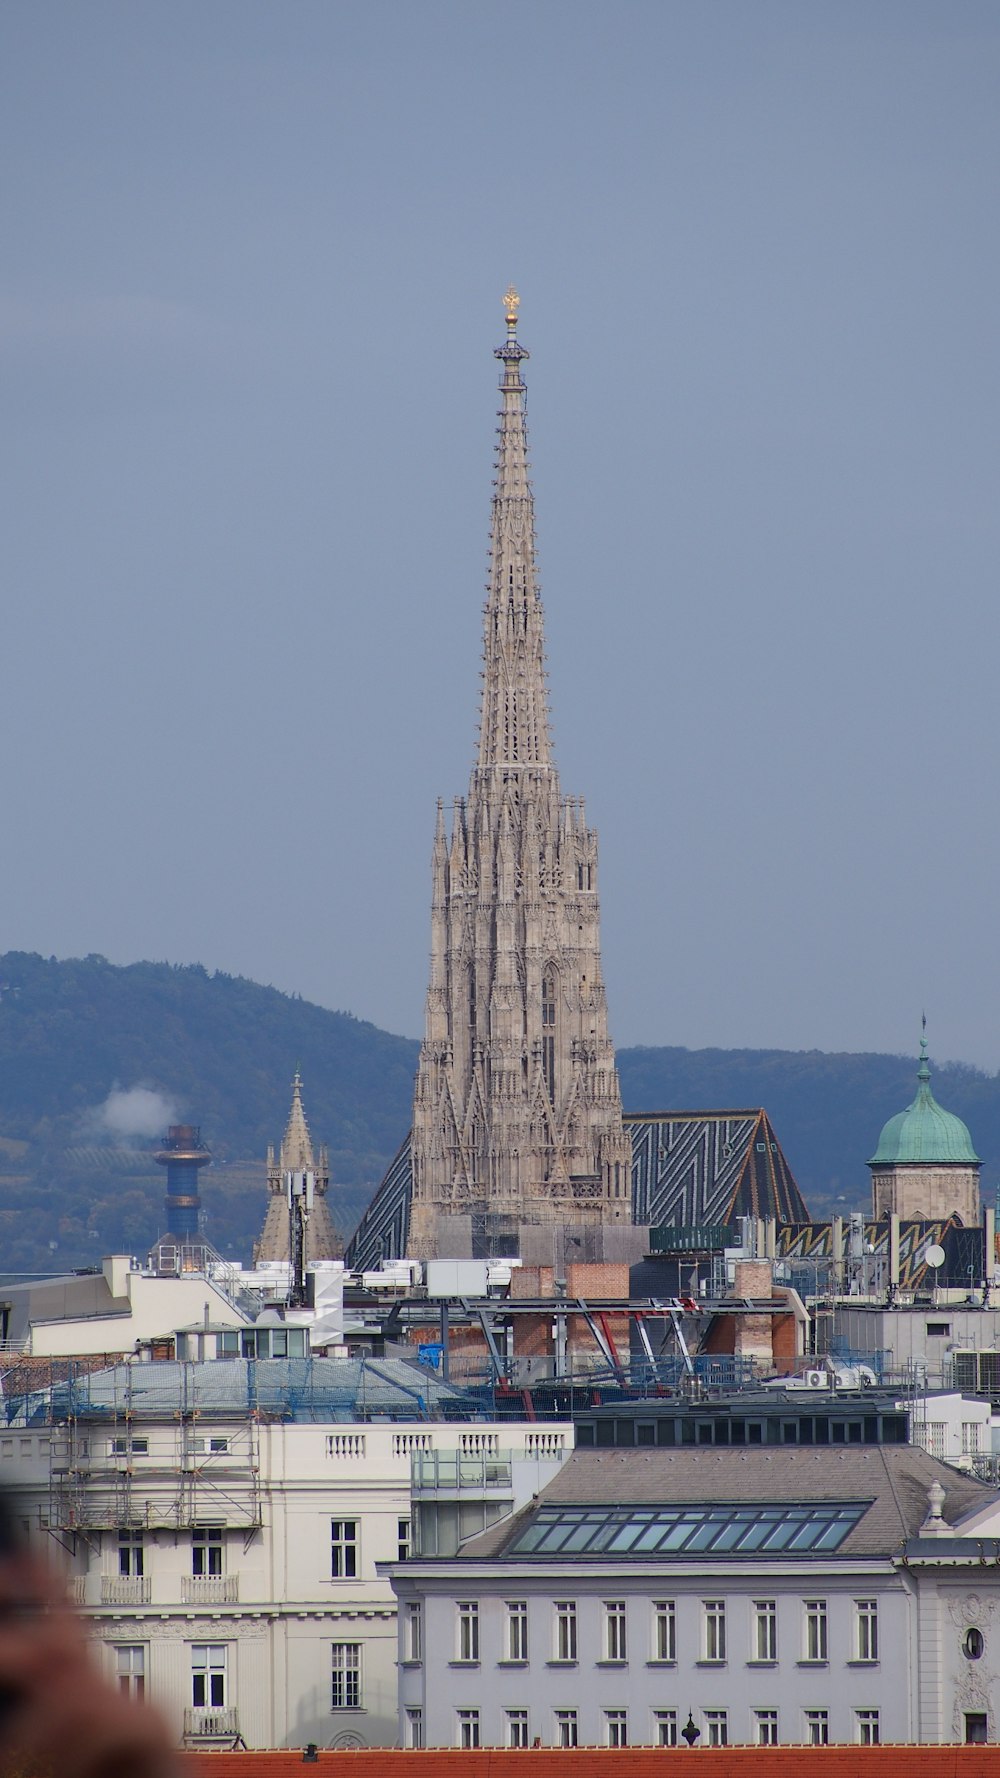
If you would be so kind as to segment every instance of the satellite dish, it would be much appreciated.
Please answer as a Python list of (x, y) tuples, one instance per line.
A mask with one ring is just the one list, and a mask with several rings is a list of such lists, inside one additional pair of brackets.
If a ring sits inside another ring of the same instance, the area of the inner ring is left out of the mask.
[(944, 1263), (946, 1257), (943, 1247), (933, 1242), (926, 1250), (924, 1256), (925, 1264), (936, 1270)]

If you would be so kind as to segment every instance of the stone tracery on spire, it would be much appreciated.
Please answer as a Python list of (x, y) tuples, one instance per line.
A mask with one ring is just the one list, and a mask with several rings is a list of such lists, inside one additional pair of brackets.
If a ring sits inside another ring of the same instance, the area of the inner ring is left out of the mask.
[(456, 799), (448, 843), (439, 808), (433, 843), (431, 964), (425, 1031), (415, 1087), (411, 1157), (413, 1186), (408, 1251), (429, 1258), (438, 1250), (438, 1217), (456, 1214), (505, 1219), (512, 1224), (629, 1220), (630, 1154), (606, 1012), (600, 963), (596, 836), (587, 826), (582, 801), (563, 802), (551, 750), (541, 603), (537, 588), (521, 362), (529, 355), (516, 337), (518, 299), (511, 289), (504, 300), (507, 339), (494, 353), (501, 365), (501, 396), (491, 528), (490, 573), (485, 611), (480, 732), (467, 798)]
[(495, 486), (492, 509), (489, 590), (485, 608), (483, 681), (478, 762), (479, 770), (551, 769), (552, 763), (545, 667), (543, 612), (537, 589), (533, 499), (529, 480), (524, 386), (519, 365), (529, 355), (516, 339), (518, 297), (511, 289), (504, 301), (509, 338), (493, 354), (502, 364)]

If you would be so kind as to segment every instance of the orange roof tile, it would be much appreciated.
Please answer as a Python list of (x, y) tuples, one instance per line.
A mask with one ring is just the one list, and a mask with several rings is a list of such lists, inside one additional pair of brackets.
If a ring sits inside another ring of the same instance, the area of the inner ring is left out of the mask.
[(182, 1778), (304, 1778), (313, 1771), (321, 1778), (483, 1778), (664, 1778), (666, 1760), (673, 1778), (802, 1778), (804, 1768), (811, 1778), (1000, 1778), (1000, 1746), (882, 1746), (677, 1748), (577, 1749), (377, 1749), (320, 1751), (315, 1762), (304, 1762), (302, 1749), (243, 1752), (185, 1752), (181, 1757)]

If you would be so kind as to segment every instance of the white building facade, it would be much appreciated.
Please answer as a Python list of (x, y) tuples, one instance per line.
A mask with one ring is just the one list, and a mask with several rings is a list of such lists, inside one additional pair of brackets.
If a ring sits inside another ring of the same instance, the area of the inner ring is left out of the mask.
[(538, 1500), (505, 1525), (473, 1540), (453, 1559), (417, 1559), (393, 1576), (400, 1603), (400, 1734), (410, 1745), (676, 1745), (687, 1731), (700, 1745), (931, 1742), (997, 1739), (994, 1697), (1000, 1652), (1000, 1502), (995, 1492), (906, 1446), (820, 1453), (802, 1451), (577, 1453)]
[(408, 1557), (412, 1526), (411, 1468), (416, 1456), (437, 1466), (479, 1528), (516, 1506), (551, 1478), (573, 1446), (570, 1426), (478, 1425), (417, 1416), (417, 1392), (424, 1386), (427, 1414), (435, 1416), (433, 1379), (417, 1379), (414, 1366), (390, 1360), (376, 1368), (397, 1387), (386, 1387), (383, 1412), (399, 1412), (409, 1391), (415, 1407), (409, 1420), (331, 1418), (338, 1375), (357, 1380), (357, 1362), (329, 1360), (285, 1366), (284, 1413), (328, 1416), (320, 1422), (279, 1418), (275, 1395), (248, 1407), (248, 1388), (265, 1365), (222, 1359), (212, 1364), (134, 1364), (128, 1394), (100, 1393), (101, 1374), (88, 1380), (90, 1409), (44, 1423), (40, 1397), (23, 1422), (0, 1428), (0, 1471), (14, 1484), (16, 1508), (33, 1545), (64, 1562), (72, 1596), (86, 1614), (110, 1674), (128, 1688), (154, 1697), (187, 1745), (268, 1747), (393, 1745), (398, 1731), (396, 1601), (383, 1569)]

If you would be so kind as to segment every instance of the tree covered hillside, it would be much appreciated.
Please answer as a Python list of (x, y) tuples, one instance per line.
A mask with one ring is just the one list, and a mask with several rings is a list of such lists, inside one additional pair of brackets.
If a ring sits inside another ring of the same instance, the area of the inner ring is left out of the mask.
[[(152, 962), (117, 968), (100, 957), (61, 961), (16, 952), (0, 957), (0, 1270), (69, 1268), (94, 1262), (111, 1249), (144, 1252), (161, 1229), (164, 1175), (151, 1158), (163, 1126), (171, 1119), (199, 1124), (216, 1163), (201, 1178), (209, 1238), (223, 1252), (247, 1258), (264, 1213), (264, 1155), (284, 1130), (293, 1070), (300, 1065), (311, 1130), (331, 1151), (333, 1214), (348, 1235), (408, 1128), (417, 1043), (245, 979)], [(914, 1097), (916, 1058), (788, 1052), (645, 1048), (618, 1053), (625, 1107), (637, 1111), (766, 1106), (813, 1213), (868, 1205), (866, 1165), (884, 1120)], [(984, 1185), (992, 1192), (1000, 1167), (1000, 1081), (969, 1067), (935, 1067), (933, 1087), (942, 1103), (966, 1119), (984, 1162)], [(143, 1134), (133, 1113), (138, 1100), (152, 1124)]]
[[(221, 1250), (247, 1254), (264, 1215), (264, 1159), (268, 1142), (279, 1142), (287, 1118), (294, 1068), (301, 1067), (306, 1107), (315, 1141), (326, 1141), (341, 1201), (335, 1214), (352, 1224), (408, 1127), (417, 1044), (354, 1018), (250, 982), (192, 967), (147, 963), (117, 968), (100, 957), (61, 961), (18, 952), (0, 957), (0, 1268), (86, 1264), (113, 1247), (143, 1251), (159, 1233), (165, 1176), (152, 1160), (154, 1137), (171, 1118), (199, 1124), (217, 1165), (201, 1176), (210, 1237)], [(112, 1090), (145, 1086), (164, 1096), (164, 1114), (145, 1137), (118, 1131), (101, 1113)]]

